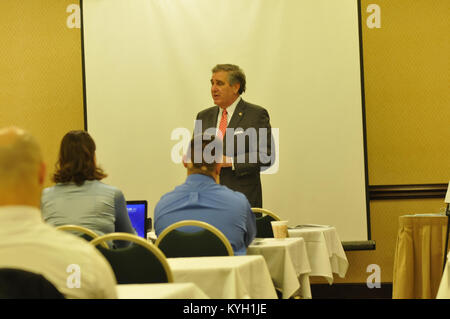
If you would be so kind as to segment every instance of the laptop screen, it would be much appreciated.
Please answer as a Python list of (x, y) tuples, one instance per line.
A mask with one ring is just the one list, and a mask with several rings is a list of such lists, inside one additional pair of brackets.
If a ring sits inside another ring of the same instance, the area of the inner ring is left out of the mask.
[(137, 235), (142, 238), (146, 239), (146, 230), (147, 208), (147, 201), (127, 201), (127, 208), (129, 217), (133, 227), (136, 231)]

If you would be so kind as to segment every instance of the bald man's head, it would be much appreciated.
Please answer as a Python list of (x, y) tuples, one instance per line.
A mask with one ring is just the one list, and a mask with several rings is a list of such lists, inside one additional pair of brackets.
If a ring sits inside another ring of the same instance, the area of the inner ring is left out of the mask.
[(29, 193), (31, 195), (39, 191), (42, 186), (45, 172), (40, 148), (37, 142), (28, 132), (16, 127), (0, 128), (0, 192), (4, 195), (9, 192)]

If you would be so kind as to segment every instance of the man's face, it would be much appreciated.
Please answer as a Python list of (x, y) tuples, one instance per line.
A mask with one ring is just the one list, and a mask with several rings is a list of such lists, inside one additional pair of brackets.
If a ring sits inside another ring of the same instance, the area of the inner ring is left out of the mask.
[(228, 81), (228, 72), (222, 71), (218, 71), (220, 72), (213, 73), (211, 80), (211, 93), (215, 104), (222, 108), (225, 108), (231, 105), (236, 99), (239, 95), (238, 90), (239, 92), (240, 83), (235, 83), (234, 85), (230, 85)]

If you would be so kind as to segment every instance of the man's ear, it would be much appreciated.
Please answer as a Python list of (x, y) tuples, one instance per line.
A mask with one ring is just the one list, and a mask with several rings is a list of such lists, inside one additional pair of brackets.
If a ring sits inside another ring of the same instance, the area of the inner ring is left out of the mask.
[(186, 154), (184, 154), (182, 158), (183, 166), (186, 168), (190, 168), (193, 166), (188, 164), (191, 162), (189, 161)]
[(221, 169), (222, 167), (222, 163), (216, 163), (215, 170), (216, 175), (219, 176), (220, 174)]
[(222, 163), (217, 163), (217, 161), (214, 169), (214, 174), (215, 174), (214, 178), (217, 184), (220, 184), (220, 171), (222, 167)]
[(44, 186), (43, 185), (45, 181), (46, 170), (46, 166), (44, 162), (43, 161), (40, 165), (38, 175), (38, 182), (40, 186)]
[(232, 87), (235, 94), (239, 95), (240, 83), (238, 82), (234, 84), (233, 83)]

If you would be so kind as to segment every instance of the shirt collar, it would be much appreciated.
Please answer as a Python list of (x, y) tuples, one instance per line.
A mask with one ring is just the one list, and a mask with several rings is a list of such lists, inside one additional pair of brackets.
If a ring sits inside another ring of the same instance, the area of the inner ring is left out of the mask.
[[(227, 112), (227, 114), (233, 114), (234, 111), (237, 105), (240, 101), (241, 100), (241, 96), (238, 96), (238, 97), (230, 106), (226, 108)], [(220, 111), (219, 113), (222, 114), (222, 108), (219, 107)]]
[(209, 176), (202, 174), (196, 173), (198, 174), (192, 174), (188, 176), (186, 182), (190, 182), (199, 183), (201, 182), (206, 183), (204, 182), (216, 183), (214, 179), (210, 176)]
[[(241, 100), (241, 96), (239, 96), (230, 106), (226, 108), (227, 114), (227, 125), (229, 124), (233, 115), (235, 109), (237, 105), (240, 101)], [(219, 107), (219, 110), (217, 120), (217, 124), (216, 126), (218, 130), (219, 128), (222, 115), (222, 108)]]
[(28, 206), (10, 205), (12, 206), (0, 206), (0, 220), (3, 224), (3, 222), (22, 222), (24, 221), (36, 223), (42, 223), (42, 217), (41, 212), (37, 207)]

